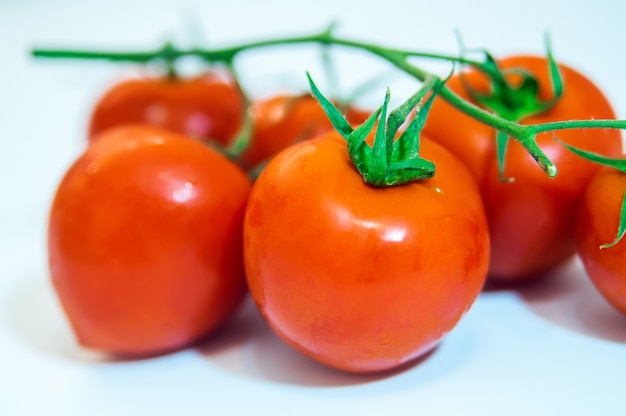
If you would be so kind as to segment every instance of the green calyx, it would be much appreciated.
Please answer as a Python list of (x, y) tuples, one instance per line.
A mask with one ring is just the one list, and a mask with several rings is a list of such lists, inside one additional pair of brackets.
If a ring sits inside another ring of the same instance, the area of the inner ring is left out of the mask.
[[(567, 144), (560, 140), (556, 139), (562, 146), (579, 156), (596, 163), (616, 169), (626, 174), (626, 159), (611, 158), (577, 148)], [(612, 242), (604, 244), (599, 247), (601, 249), (611, 248), (620, 242), (626, 234), (626, 191), (623, 196), (620, 216), (620, 220), (616, 237)]]
[[(525, 118), (547, 111), (557, 103), (563, 92), (563, 81), (557, 64), (552, 53), (549, 42), (546, 42), (548, 67), (553, 95), (551, 99), (545, 100), (540, 99), (539, 94), (540, 86), (538, 80), (529, 72), (520, 68), (514, 68), (506, 70), (501, 70), (492, 55), (486, 51), (482, 51), (485, 57), (482, 63), (474, 66), (489, 78), (491, 89), (489, 93), (480, 93), (465, 82), (464, 86), (474, 101), (506, 120), (517, 122)], [(496, 131), (496, 151), (500, 181), (509, 183), (513, 178), (507, 178), (504, 173), (506, 151), (509, 139), (507, 135), (501, 131)], [(513, 84), (509, 82), (507, 78), (514, 74), (520, 78), (519, 83)]]
[[(426, 119), (426, 115), (435, 97), (444, 84), (440, 79), (433, 76), (428, 78), (421, 89), (387, 116), (390, 97), (389, 89), (387, 91), (383, 105), (376, 111), (361, 125), (353, 129), (341, 113), (319, 90), (308, 73), (307, 74), (312, 92), (319, 102), (334, 127), (347, 141), (350, 159), (367, 184), (376, 187), (396, 186), (433, 177), (435, 173), (435, 166), (432, 162), (420, 157), (420, 133)], [(399, 130), (413, 109), (416, 109), (415, 117), (410, 121), (406, 129), (398, 135)], [(376, 125), (373, 146), (366, 142)], [(421, 102), (429, 92), (433, 94), (420, 106)]]
[[(475, 101), (497, 114), (501, 117), (511, 121), (518, 121), (533, 115), (539, 114), (552, 108), (559, 100), (563, 91), (563, 83), (558, 66), (549, 49), (548, 54), (548, 64), (552, 83), (553, 97), (548, 100), (540, 100), (539, 95), (539, 81), (530, 73), (520, 68), (514, 68), (506, 70), (500, 70), (494, 58), (484, 50), (485, 61), (477, 68), (490, 77), (491, 92), (485, 94), (479, 93), (466, 84), (466, 89)], [(521, 79), (520, 83), (512, 84), (506, 78), (512, 75), (518, 75)]]

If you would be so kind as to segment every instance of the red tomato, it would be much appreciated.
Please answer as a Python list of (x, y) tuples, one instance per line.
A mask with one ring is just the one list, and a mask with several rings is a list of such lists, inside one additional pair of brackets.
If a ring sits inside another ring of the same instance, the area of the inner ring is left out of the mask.
[(114, 86), (103, 95), (94, 108), (89, 125), (89, 138), (92, 139), (105, 129), (122, 124), (147, 124), (197, 138), (214, 140), (223, 144), (228, 142), (238, 131), (241, 125), (243, 116), (243, 103), (235, 85), (211, 73), (191, 78), (148, 78), (127, 80)]
[(615, 240), (619, 226), (622, 203), (626, 189), (626, 174), (615, 169), (609, 168), (603, 168), (593, 178), (586, 189), (579, 212), (577, 226), (577, 246), (579, 256), (589, 277), (602, 295), (618, 310), (626, 315), (626, 240), (624, 239), (612, 247), (600, 248), (600, 246), (611, 243)]
[(58, 297), (81, 344), (110, 353), (125, 355), (153, 355), (180, 348), (205, 335), (223, 323), (241, 302), (246, 292), (242, 255), (242, 225), (246, 202), (251, 185), (242, 171), (217, 153), (201, 143), (180, 135), (145, 126), (124, 126), (104, 132), (70, 168), (58, 187), (50, 212), (48, 243), (51, 278)]
[[(518, 143), (511, 140), (507, 151), (505, 175), (515, 180), (510, 183), (501, 182), (498, 176), (494, 130), (465, 115), (437, 97), (428, 116), (424, 133), (446, 147), (466, 163), (478, 181), (484, 201), (489, 223), (492, 247), (490, 277), (492, 281), (515, 283), (536, 279), (571, 257), (575, 252), (574, 225), (577, 206), (586, 185), (599, 166), (571, 153), (555, 141), (551, 132), (538, 135), (537, 142), (559, 169), (558, 178), (550, 179)], [(589, 80), (571, 68), (560, 64), (564, 85), (564, 92), (556, 105), (546, 112), (523, 119), (521, 124), (533, 124), (574, 119), (615, 119), (615, 113), (602, 92)], [(608, 156), (621, 155), (621, 138), (619, 130), (583, 129), (558, 131), (554, 134), (567, 143), (583, 149)], [(547, 62), (543, 57), (516, 56), (498, 61), (502, 68), (523, 68), (535, 75), (540, 84), (540, 97), (545, 100), (551, 98), (551, 83), (549, 78)], [(465, 82), (481, 92), (487, 92), (485, 78), (474, 70), (463, 74)], [(448, 88), (465, 98), (470, 99), (459, 74), (447, 81)]]
[(480, 195), (473, 179), (463, 164), (440, 146), (427, 140), (422, 141), (422, 155), (438, 165), (437, 175), (432, 179), (384, 189), (371, 187), (365, 183), (350, 161), (345, 143), (335, 131), (319, 138), (297, 144), (283, 151), (269, 163), (257, 180), (251, 194), (244, 223), (244, 257), (249, 288), (258, 308), (271, 327), (283, 340), (303, 353), (330, 366), (353, 372), (370, 372), (391, 369), (422, 355), (436, 346), (445, 334), (452, 330), (477, 297), (483, 285), (488, 265), (489, 245), (487, 226)]
[[(297, 142), (312, 138), (332, 130), (332, 125), (322, 108), (315, 98), (309, 95), (277, 95), (268, 99), (255, 102), (252, 106), (252, 112), (254, 123), (254, 133), (249, 147), (244, 153), (241, 158), (246, 165), (251, 167), (267, 161), (283, 149)], [(371, 114), (351, 106), (344, 112), (349, 123), (360, 124)]]

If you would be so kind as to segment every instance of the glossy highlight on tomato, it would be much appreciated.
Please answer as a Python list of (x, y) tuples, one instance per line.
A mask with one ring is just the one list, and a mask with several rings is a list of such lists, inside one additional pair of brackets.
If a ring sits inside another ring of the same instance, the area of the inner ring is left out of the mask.
[(479, 193), (473, 178), (461, 162), (439, 145), (428, 140), (422, 140), (422, 156), (435, 162), (440, 170), (432, 179), (386, 188), (376, 188), (365, 184), (349, 158), (344, 140), (335, 131), (318, 138), (296, 144), (278, 154), (266, 167), (253, 187), (244, 221), (244, 257), (250, 292), (259, 310), (272, 329), (287, 343), (304, 354), (332, 367), (351, 372), (372, 372), (392, 369), (423, 355), (434, 348), (448, 332), (452, 330), (480, 293), (485, 280), (489, 259), (489, 242), (486, 219)]
[(181, 348), (213, 331), (227, 320), (247, 293), (242, 256), (242, 222), (251, 184), (243, 172), (219, 154), (198, 141), (159, 129), (143, 126), (125, 126), (106, 130), (71, 166), (59, 185), (50, 210), (48, 236), (49, 268), (54, 289), (81, 345), (115, 355), (143, 356), (163, 353)]
[(125, 124), (146, 124), (196, 138), (215, 141), (222, 144), (228, 143), (238, 132), (242, 123), (244, 111), (242, 99), (234, 82), (217, 73), (211, 72), (188, 78), (177, 77), (173, 78), (153, 76), (126, 80), (111, 87), (97, 102), (92, 112), (88, 129), (88, 136), (91, 141), (104, 129)]
[[(576, 156), (568, 151), (555, 140), (554, 136), (573, 146), (607, 156), (621, 155), (622, 146), (620, 131), (615, 129), (574, 129), (539, 134), (536, 141), (560, 171), (555, 179), (549, 178), (519, 143), (510, 139), (505, 160), (505, 175), (512, 182), (504, 182), (499, 179), (497, 162), (494, 130), (454, 108), (441, 98), (437, 98), (428, 115), (424, 132), (464, 161), (477, 179), (485, 205), (489, 223), (492, 246), (490, 281), (512, 284), (539, 279), (575, 254), (575, 220), (578, 204), (586, 185), (597, 170), (597, 165)], [(557, 104), (547, 111), (521, 120), (520, 124), (533, 124), (576, 119), (615, 119), (615, 114), (609, 102), (600, 89), (584, 76), (566, 65), (559, 65), (564, 85), (564, 91)], [(502, 69), (521, 68), (533, 74), (539, 82), (539, 95), (544, 101), (552, 98), (551, 83), (546, 58), (530, 56), (514, 56), (497, 61)], [(472, 101), (465, 84), (482, 93), (488, 92), (485, 76), (471, 70), (454, 76), (446, 82), (447, 87), (465, 99)], [(510, 75), (511, 82), (515, 82), (515, 76)]]
[(577, 226), (576, 233), (578, 254), (589, 277), (595, 286), (605, 299), (619, 311), (626, 315), (626, 240), (620, 241), (612, 247), (602, 247), (614, 242), (618, 233), (622, 203), (626, 189), (626, 174), (612, 168), (602, 168), (594, 177), (586, 188), (577, 219)]

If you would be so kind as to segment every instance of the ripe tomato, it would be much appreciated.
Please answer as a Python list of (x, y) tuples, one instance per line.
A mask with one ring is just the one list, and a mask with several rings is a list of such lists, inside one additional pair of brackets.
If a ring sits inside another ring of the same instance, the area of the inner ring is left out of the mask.
[(124, 126), (106, 131), (73, 164), (59, 185), (50, 211), (48, 243), (50, 273), (55, 290), (80, 343), (85, 346), (120, 355), (153, 355), (180, 348), (206, 334), (224, 322), (241, 302), (246, 292), (242, 255), (242, 226), (245, 207), (251, 185), (242, 171), (217, 153), (201, 143), (180, 135), (145, 126)]
[(214, 73), (207, 73), (197, 77), (169, 79), (165, 77), (152, 77), (127, 80), (114, 86), (101, 97), (93, 110), (89, 124), (88, 135), (91, 140), (104, 129), (123, 124), (147, 124), (197, 138), (214, 140), (220, 143), (227, 143), (238, 131), (241, 125), (243, 116), (243, 103), (239, 93), (233, 82), (225, 80)]
[[(332, 125), (317, 100), (309, 95), (288, 95), (280, 94), (267, 99), (254, 102), (251, 109), (254, 122), (254, 131), (249, 148), (243, 153), (241, 160), (248, 166), (252, 167), (267, 161), (283, 149), (297, 142), (312, 138), (332, 130)], [(369, 116), (369, 112), (350, 106), (344, 114), (350, 123), (360, 124)]]
[[(492, 281), (515, 283), (536, 279), (571, 257), (575, 252), (574, 226), (577, 204), (587, 183), (598, 166), (571, 153), (555, 141), (551, 132), (537, 135), (537, 142), (559, 169), (556, 179), (549, 179), (518, 142), (510, 140), (505, 161), (505, 175), (515, 180), (508, 183), (499, 181), (494, 130), (465, 115), (437, 97), (428, 115), (424, 133), (446, 147), (466, 163), (478, 181), (484, 201), (489, 223), (492, 247), (490, 277)], [(615, 119), (615, 113), (602, 92), (588, 79), (568, 66), (559, 65), (565, 87), (559, 102), (548, 111), (521, 120), (521, 124), (533, 124), (574, 119)], [(608, 156), (621, 155), (621, 138), (619, 130), (586, 129), (582, 130), (563, 130), (555, 133), (562, 141), (583, 149)], [(539, 57), (515, 56), (498, 61), (502, 68), (523, 68), (536, 76), (540, 84), (539, 97), (545, 100), (551, 99), (551, 90), (547, 60)], [(483, 93), (488, 92), (485, 77), (475, 71), (469, 71), (463, 75), (466, 84)], [(445, 85), (465, 99), (470, 99), (461, 75), (455, 75)]]
[(626, 189), (626, 174), (615, 169), (609, 168), (602, 168), (591, 181), (585, 191), (577, 220), (577, 247), (579, 256), (589, 277), (602, 295), (618, 310), (626, 315), (626, 241), (622, 240), (612, 247), (600, 248), (600, 246), (611, 243), (615, 240), (620, 220), (622, 203)]
[(294, 145), (280, 153), (268, 164), (257, 180), (251, 194), (244, 222), (244, 259), (250, 292), (260, 311), (271, 327), (283, 340), (303, 353), (330, 366), (352, 372), (371, 372), (394, 368), (431, 350), (453, 328), (475, 300), (482, 288), (488, 267), (489, 245), (487, 226), (480, 195), (471, 175), (461, 163), (441, 146), (426, 140), (422, 141), (422, 155), (437, 164), (438, 170), (435, 178), (389, 188), (376, 188), (366, 185), (348, 157), (345, 142), (335, 131), (324, 136)]

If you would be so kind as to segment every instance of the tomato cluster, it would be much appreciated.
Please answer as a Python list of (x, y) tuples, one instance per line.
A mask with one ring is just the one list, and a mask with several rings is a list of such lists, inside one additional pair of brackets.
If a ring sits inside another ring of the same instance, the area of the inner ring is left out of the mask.
[[(614, 237), (619, 200), (613, 188), (625, 189), (624, 175), (598, 170), (598, 166), (571, 153), (545, 133), (536, 140), (560, 169), (558, 179), (549, 179), (520, 145), (512, 140), (506, 156), (506, 175), (514, 181), (501, 181), (497, 162), (494, 131), (437, 97), (428, 115), (420, 147), (421, 154), (437, 166), (435, 177), (385, 189), (366, 184), (355, 167), (345, 140), (333, 128), (320, 104), (310, 95), (278, 95), (246, 105), (236, 82), (210, 73), (191, 79), (157, 78), (124, 82), (108, 91), (95, 106), (89, 125), (88, 146), (62, 179), (51, 207), (48, 239), (51, 280), (80, 343), (112, 354), (134, 356), (159, 354), (185, 347), (224, 324), (249, 292), (269, 326), (288, 344), (327, 365), (356, 373), (392, 369), (431, 350), (452, 330), (478, 297), (487, 279), (497, 282), (518, 283), (540, 278), (575, 254), (577, 235), (581, 257), (600, 290), (616, 307), (626, 312), (626, 268), (622, 245), (598, 252), (595, 248)], [(560, 65), (565, 91), (554, 107), (519, 121), (530, 124), (569, 119), (615, 118), (612, 108), (597, 86), (571, 68)], [(558, 135), (567, 144), (611, 156), (621, 155), (621, 137), (617, 130), (571, 130)], [(550, 95), (546, 61), (540, 57), (513, 57), (499, 62), (502, 68), (522, 68), (538, 78), (540, 98)], [(487, 91), (489, 86), (483, 74), (474, 70), (450, 78), (445, 86), (470, 102), (475, 98), (469, 91)], [(228, 157), (220, 151), (238, 139), (247, 113), (253, 126), (247, 147)], [(350, 106), (343, 111), (348, 122), (356, 127), (367, 119), (371, 112)], [(263, 172), (253, 181), (246, 173), (263, 164)]]
[[(181, 348), (212, 332), (229, 318), (247, 293), (242, 248), (243, 218), (251, 186), (246, 170), (264, 162), (285, 147), (331, 130), (332, 126), (319, 104), (309, 95), (282, 95), (254, 102), (250, 111), (254, 119), (251, 144), (232, 161), (219, 151), (236, 140), (246, 111), (240, 91), (233, 80), (213, 72), (189, 79), (161, 77), (129, 80), (113, 86), (96, 103), (88, 127), (88, 147), (69, 169), (58, 187), (50, 212), (48, 241), (51, 278), (61, 303), (81, 344), (117, 355), (132, 356), (153, 355)], [(346, 115), (355, 123), (363, 121), (370, 113), (349, 106)]]
[[(614, 129), (563, 130), (554, 134), (550, 132), (537, 135), (537, 142), (559, 169), (558, 177), (550, 179), (519, 143), (511, 140), (505, 158), (505, 174), (509, 181), (499, 179), (496, 152), (495, 131), (455, 109), (438, 97), (430, 111), (425, 128), (425, 133), (455, 153), (472, 171), (479, 184), (487, 212), (492, 243), (492, 254), (489, 278), (496, 282), (517, 283), (540, 278), (572, 256), (576, 252), (574, 234), (576, 213), (581, 196), (587, 184), (599, 166), (573, 154), (555, 140), (554, 135), (571, 145), (609, 156), (621, 155), (622, 148), (620, 132)], [(562, 95), (553, 107), (546, 111), (520, 120), (523, 125), (575, 119), (614, 119), (615, 114), (604, 94), (588, 79), (568, 66), (559, 65), (565, 87)], [(544, 57), (516, 56), (499, 61), (501, 69), (517, 68), (531, 72), (539, 82), (539, 97), (546, 99), (551, 95), (548, 62)], [(469, 88), (484, 92), (487, 86), (485, 77), (478, 71), (469, 71), (451, 78), (446, 84), (449, 88), (471, 101)]]
[[(424, 132), (449, 149), (468, 166), (479, 184), (488, 219), (492, 248), (489, 277), (492, 282), (503, 284), (521, 284), (548, 277), (549, 273), (577, 253), (589, 277), (604, 298), (619, 311), (626, 313), (626, 244), (611, 244), (626, 218), (622, 203), (626, 190), (626, 173), (621, 169), (603, 167), (591, 158), (569, 152), (567, 146), (607, 158), (624, 157), (620, 131), (616, 129), (575, 129), (537, 135), (537, 142), (559, 168), (559, 176), (553, 179), (548, 178), (526, 151), (517, 142), (511, 141), (506, 157), (505, 174), (510, 180), (501, 180), (497, 160), (495, 134), (493, 130), (460, 112), (438, 97), (429, 115)], [(569, 120), (614, 119), (615, 113), (605, 95), (592, 81), (570, 67), (560, 64), (559, 70), (563, 77), (564, 91), (554, 105), (546, 111), (518, 120), (523, 124), (535, 124)], [(532, 56), (513, 56), (497, 62), (504, 71), (513, 69), (507, 76), (512, 83), (519, 82), (518, 72), (525, 70), (538, 80), (538, 97), (545, 100), (551, 97), (549, 65), (547, 58)], [(475, 70), (452, 76), (446, 85), (460, 96), (480, 106), (472, 94), (488, 92), (489, 87), (485, 75)]]

